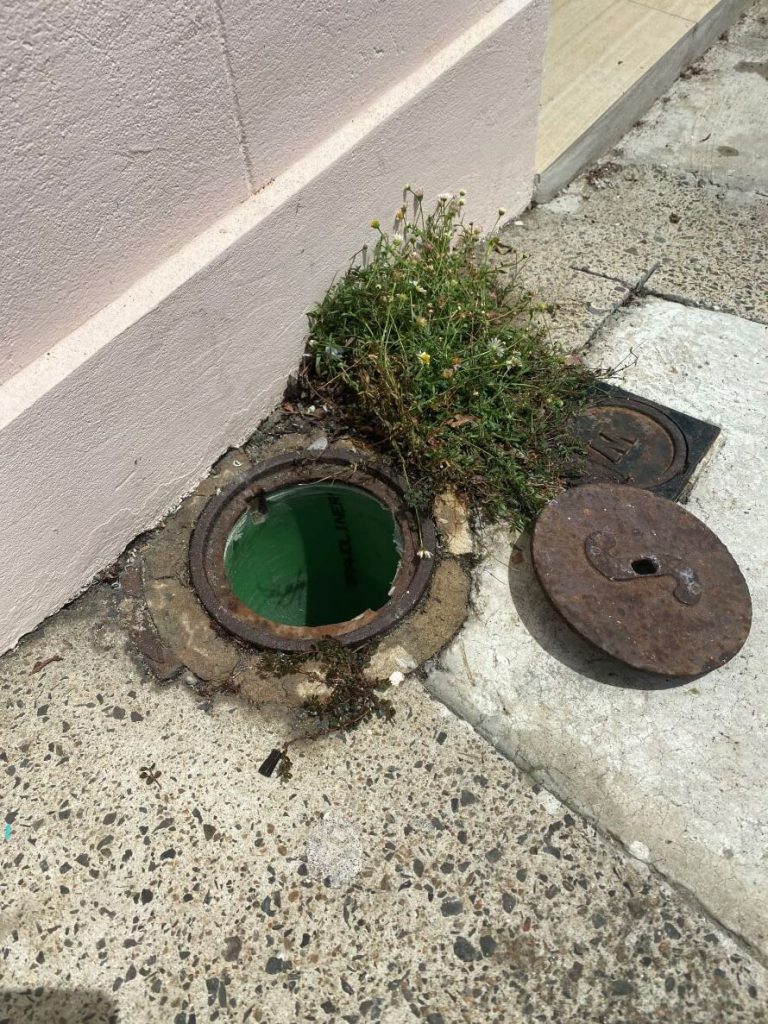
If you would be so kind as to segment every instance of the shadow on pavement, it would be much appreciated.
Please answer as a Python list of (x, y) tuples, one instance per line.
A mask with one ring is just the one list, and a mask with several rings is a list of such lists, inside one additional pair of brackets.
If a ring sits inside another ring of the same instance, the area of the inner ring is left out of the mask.
[(94, 990), (52, 989), (40, 987), (35, 989), (0, 990), (0, 1024), (119, 1024), (117, 1003), (102, 993)]

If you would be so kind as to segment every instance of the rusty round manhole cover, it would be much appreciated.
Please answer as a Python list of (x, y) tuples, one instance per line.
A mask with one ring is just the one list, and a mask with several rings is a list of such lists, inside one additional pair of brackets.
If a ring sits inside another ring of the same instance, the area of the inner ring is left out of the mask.
[(590, 484), (572, 489), (548, 504), (535, 524), (531, 551), (536, 574), (554, 607), (577, 633), (604, 651), (637, 669), (670, 677), (693, 677), (722, 666), (742, 648), (751, 627), (751, 602), (747, 585), (735, 561), (717, 536), (698, 519), (675, 503), (638, 488), (609, 484)]
[(380, 635), (398, 623), (422, 598), (433, 570), (436, 540), (433, 522), (425, 518), (418, 523), (405, 502), (401, 482), (380, 467), (344, 451), (328, 451), (320, 455), (303, 454), (280, 456), (267, 461), (211, 500), (200, 516), (190, 542), (190, 572), (193, 585), (206, 610), (229, 632), (261, 647), (291, 651), (311, 651), (322, 638), (335, 637), (344, 644), (356, 645)]
[(680, 474), (686, 468), (687, 446), (683, 433), (673, 420), (654, 405), (628, 399), (615, 403), (607, 401), (586, 408), (574, 421), (574, 432), (586, 445), (589, 459), (588, 482), (619, 482), (643, 488), (659, 487)]

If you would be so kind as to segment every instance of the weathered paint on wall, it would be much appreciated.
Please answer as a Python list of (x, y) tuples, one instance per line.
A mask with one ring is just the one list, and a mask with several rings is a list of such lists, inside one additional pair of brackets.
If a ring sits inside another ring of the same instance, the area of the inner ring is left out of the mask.
[(157, 4), (107, 0), (97, 3), (49, 3), (44, 0), (6, 0), (0, 22), (0, 150), (3, 154), (0, 205), (3, 263), (0, 285), (3, 342), (0, 351), (0, 383), (22, 368), (233, 205), (247, 198), (248, 192), (213, 8), (207, 3), (178, 0)]

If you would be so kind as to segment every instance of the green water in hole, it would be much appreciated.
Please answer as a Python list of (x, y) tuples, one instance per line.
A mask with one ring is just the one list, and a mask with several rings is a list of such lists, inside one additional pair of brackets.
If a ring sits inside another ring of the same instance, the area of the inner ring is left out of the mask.
[(368, 492), (343, 484), (307, 484), (286, 488), (266, 496), (266, 514), (248, 512), (239, 519), (231, 531), (225, 547), (224, 564), (234, 594), (249, 608), (274, 622), (295, 626), (320, 626), (350, 620), (368, 609), (377, 610), (386, 603), (400, 562), (403, 541), (392, 513)]

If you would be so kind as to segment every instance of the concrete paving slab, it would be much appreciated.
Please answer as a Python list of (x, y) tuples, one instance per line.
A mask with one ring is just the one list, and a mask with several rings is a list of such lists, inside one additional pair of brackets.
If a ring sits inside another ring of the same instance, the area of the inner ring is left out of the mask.
[(397, 719), (307, 747), (295, 755), (294, 777), (286, 784), (257, 774), (261, 758), (284, 737), (277, 720), (230, 695), (199, 698), (181, 681), (159, 687), (131, 658), (111, 586), (93, 588), (0, 661), (2, 795), (5, 820), (0, 881), (0, 1019), (16, 1024), (110, 1022), (125, 1024), (193, 1024), (204, 1021), (288, 1023), (322, 1021), (447, 1024), (596, 1021), (612, 1024), (751, 1022), (765, 1021), (767, 974), (743, 949), (638, 860), (627, 856), (543, 789), (536, 787), (412, 679), (394, 693)]
[(558, 199), (531, 210), (520, 222), (506, 227), (504, 240), (531, 257), (525, 271), (526, 279), (544, 297), (563, 304), (562, 320), (555, 320), (555, 336), (571, 349), (587, 338), (606, 318), (594, 310), (611, 310), (625, 298), (620, 285), (633, 286), (658, 265), (647, 286), (658, 292), (768, 323), (768, 262), (765, 258), (765, 241), (768, 236), (768, 198), (699, 182), (695, 175), (651, 166), (624, 166), (610, 159), (576, 180)]
[(768, 957), (768, 788), (765, 783), (768, 694), (765, 654), (768, 637), (768, 427), (768, 328), (739, 318), (649, 299), (622, 312), (594, 343), (593, 357), (599, 365), (638, 359), (624, 374), (623, 387), (722, 426), (722, 442), (698, 478), (687, 506), (720, 536), (740, 564), (751, 590), (754, 607), (753, 631), (743, 650), (725, 667), (691, 684), (664, 690), (664, 682), (630, 671), (580, 640), (555, 615), (534, 577), (525, 540), (513, 546), (503, 530), (486, 537), (486, 555), (477, 580), (474, 612), (427, 682), (429, 689), (533, 775), (699, 899), (720, 920)]
[(630, 293), (629, 286), (620, 281), (578, 270), (579, 260), (574, 255), (570, 238), (563, 249), (552, 244), (558, 228), (568, 224), (567, 215), (579, 209), (582, 204), (580, 196), (568, 194), (558, 198), (546, 207), (529, 211), (522, 220), (509, 224), (504, 231), (504, 241), (513, 246), (522, 256), (517, 273), (524, 285), (551, 311), (546, 320), (552, 340), (565, 351), (574, 352), (583, 348), (609, 316), (628, 300)]
[(765, 258), (768, 214), (768, 0), (756, 0), (742, 20), (674, 85), (617, 147), (552, 200), (537, 206), (504, 228), (504, 240), (529, 259), (522, 269), (523, 279), (545, 301), (560, 306), (552, 322), (552, 336), (569, 351), (583, 346), (651, 270), (648, 292), (768, 323), (768, 262)]
[(656, 103), (644, 118), (642, 125), (629, 132), (621, 142), (621, 162), (655, 165), (692, 173), (710, 183), (768, 195), (768, 0), (758, 0), (728, 33), (727, 41), (714, 47), (685, 73), (662, 100)]

